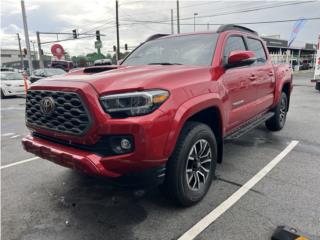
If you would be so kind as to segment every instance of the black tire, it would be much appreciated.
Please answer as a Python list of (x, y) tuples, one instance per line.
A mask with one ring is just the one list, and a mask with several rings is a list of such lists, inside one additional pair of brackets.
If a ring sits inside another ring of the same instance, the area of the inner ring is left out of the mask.
[(1, 90), (1, 99), (3, 99), (7, 96), (4, 95), (2, 88)]
[(268, 130), (273, 131), (277, 131), (281, 130), (284, 126), (285, 124), (288, 107), (288, 98), (286, 94), (286, 93), (283, 92), (282, 91), (280, 100), (276, 107), (273, 110), (275, 114), (273, 117), (268, 120), (267, 120), (265, 124)]
[[(190, 206), (200, 201), (207, 193), (211, 185), (215, 173), (217, 157), (217, 145), (214, 133), (212, 131), (207, 125), (197, 122), (187, 122), (181, 132), (174, 151), (167, 164), (167, 169), (165, 182), (164, 186), (170, 198), (171, 198), (180, 206)], [(194, 161), (190, 159), (194, 157)], [(201, 158), (201, 151), (203, 155)], [(211, 162), (209, 161), (211, 155)], [(201, 145), (204, 150), (202, 151)], [(187, 177), (189, 181), (188, 184)]]

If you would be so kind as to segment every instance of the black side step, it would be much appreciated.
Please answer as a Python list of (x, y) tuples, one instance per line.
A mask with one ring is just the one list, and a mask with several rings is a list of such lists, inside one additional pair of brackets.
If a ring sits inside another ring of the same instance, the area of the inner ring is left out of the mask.
[(268, 112), (264, 114), (249, 120), (239, 127), (238, 127), (230, 132), (224, 139), (226, 141), (236, 139), (243, 135), (267, 120), (274, 116), (274, 112)]

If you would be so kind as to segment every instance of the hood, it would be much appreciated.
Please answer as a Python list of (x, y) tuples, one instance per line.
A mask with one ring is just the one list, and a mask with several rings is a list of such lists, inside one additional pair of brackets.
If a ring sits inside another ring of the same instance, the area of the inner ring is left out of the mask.
[(148, 65), (146, 66), (120, 66), (119, 68), (100, 73), (87, 75), (85, 74), (81, 75), (77, 74), (76, 75), (70, 74), (68, 75), (51, 77), (41, 81), (44, 85), (46, 81), (75, 81), (86, 82), (93, 86), (99, 94), (123, 92), (133, 90), (153, 89), (157, 88), (170, 90), (170, 89), (185, 85), (187, 81), (196, 81), (212, 79), (212, 68), (209, 66), (196, 66), (174, 65), (167, 66), (157, 65)]

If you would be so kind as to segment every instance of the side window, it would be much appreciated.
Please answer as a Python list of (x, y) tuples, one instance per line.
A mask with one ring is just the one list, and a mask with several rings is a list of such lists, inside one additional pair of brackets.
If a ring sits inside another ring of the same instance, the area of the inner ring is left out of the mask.
[(260, 65), (265, 64), (265, 63), (267, 59), (266, 55), (262, 42), (259, 40), (251, 38), (248, 38), (247, 40), (248, 48), (249, 50), (254, 52), (257, 59), (256, 64)]
[(225, 46), (224, 50), (223, 59), (224, 63), (227, 63), (227, 58), (228, 60), (229, 55), (232, 51), (239, 50), (246, 50), (246, 47), (243, 38), (240, 36), (232, 36), (228, 38), (226, 43)]

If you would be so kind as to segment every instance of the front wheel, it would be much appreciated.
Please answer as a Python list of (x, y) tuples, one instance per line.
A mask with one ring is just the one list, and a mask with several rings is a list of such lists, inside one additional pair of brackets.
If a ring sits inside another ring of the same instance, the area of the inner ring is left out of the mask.
[(284, 126), (286, 121), (286, 117), (288, 108), (288, 99), (286, 93), (282, 92), (280, 100), (276, 107), (275, 106), (274, 113), (275, 113), (273, 117), (266, 121), (266, 127), (271, 131), (277, 131), (281, 130)]
[(200, 201), (205, 196), (211, 185), (214, 175), (216, 166), (217, 154), (217, 146), (214, 134), (208, 126), (204, 124), (196, 122), (187, 122), (180, 135), (174, 151), (167, 164), (167, 172), (165, 182), (165, 186), (170, 196), (178, 205), (185, 206), (190, 206)]

